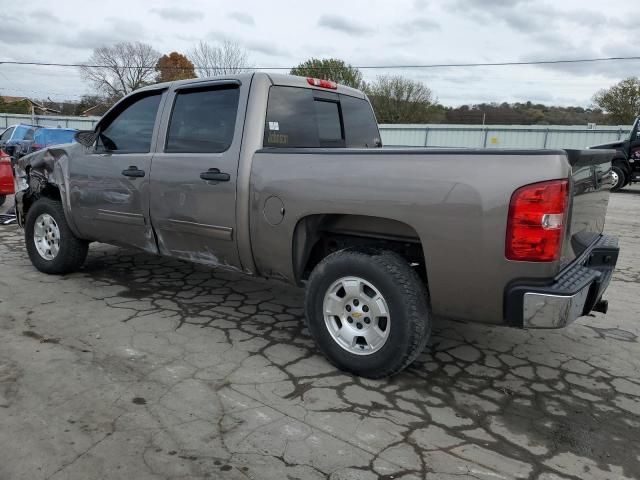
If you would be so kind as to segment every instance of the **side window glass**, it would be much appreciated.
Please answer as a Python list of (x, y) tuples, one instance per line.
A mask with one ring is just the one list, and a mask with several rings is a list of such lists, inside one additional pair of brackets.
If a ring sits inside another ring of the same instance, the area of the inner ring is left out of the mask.
[(32, 141), (34, 138), (34, 134), (35, 130), (33, 129), (29, 129), (26, 133), (24, 137), (24, 140), (27, 141)]
[(163, 92), (154, 92), (153, 94), (137, 98), (116, 116), (105, 128), (101, 129), (98, 146), (115, 153), (149, 153), (151, 146), (151, 141), (157, 113)]
[(7, 141), (10, 139), (14, 129), (14, 127), (12, 127), (3, 132), (3, 133), (0, 138), (0, 141)]
[(226, 151), (231, 145), (234, 134), (240, 91), (237, 85), (213, 88), (179, 91), (176, 96), (170, 120), (167, 136), (165, 151), (175, 153), (218, 153)]

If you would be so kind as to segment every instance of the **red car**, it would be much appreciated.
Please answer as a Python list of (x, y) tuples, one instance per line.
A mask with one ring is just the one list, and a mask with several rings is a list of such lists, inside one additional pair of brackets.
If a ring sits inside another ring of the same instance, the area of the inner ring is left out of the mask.
[(0, 151), (0, 206), (4, 204), (7, 195), (11, 195), (15, 193), (14, 186), (14, 182), (10, 156), (3, 151)]

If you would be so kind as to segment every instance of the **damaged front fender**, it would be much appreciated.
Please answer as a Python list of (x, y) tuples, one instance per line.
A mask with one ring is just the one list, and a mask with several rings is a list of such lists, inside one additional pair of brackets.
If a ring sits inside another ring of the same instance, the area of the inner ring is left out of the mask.
[(44, 196), (61, 201), (68, 224), (74, 235), (79, 236), (79, 234), (70, 211), (69, 182), (69, 163), (72, 158), (83, 153), (86, 147), (78, 143), (73, 143), (49, 147), (25, 156), (19, 159), (16, 165), (16, 175), (18, 179), (19, 190), (15, 196), (16, 213), (18, 224), (23, 227), (29, 208), (37, 199)]

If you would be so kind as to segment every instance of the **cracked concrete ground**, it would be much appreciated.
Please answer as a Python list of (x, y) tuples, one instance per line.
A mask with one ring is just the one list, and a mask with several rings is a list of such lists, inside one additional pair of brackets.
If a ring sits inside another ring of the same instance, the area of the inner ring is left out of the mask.
[(428, 348), (411, 368), (390, 380), (370, 381), (341, 374), (320, 357), (302, 325), (302, 294), (300, 290), (104, 245), (92, 245), (84, 271), (60, 278), (35, 272), (26, 255), (20, 229), (0, 226), (0, 479), (141, 479), (198, 478), (247, 479), (511, 479), (630, 479), (640, 477), (640, 218), (640, 187), (612, 195), (606, 231), (620, 237), (622, 252), (609, 294), (609, 315), (596, 314), (560, 331), (529, 331), (438, 321)]

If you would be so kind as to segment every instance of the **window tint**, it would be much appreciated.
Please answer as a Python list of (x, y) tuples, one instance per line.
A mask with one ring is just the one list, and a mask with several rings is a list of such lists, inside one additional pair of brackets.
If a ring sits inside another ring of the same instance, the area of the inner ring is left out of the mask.
[(346, 146), (353, 148), (372, 148), (381, 146), (381, 143), (377, 123), (372, 109), (370, 105), (366, 100), (344, 95), (340, 95), (341, 106), (342, 110), (346, 139)]
[(4, 131), (0, 137), (0, 141), (7, 141), (10, 139), (14, 129), (14, 127), (10, 127)]
[(227, 87), (211, 89), (188, 90), (177, 93), (168, 130), (165, 152), (214, 153), (223, 152), (229, 148), (233, 140), (239, 97), (239, 89), (236, 85)]
[(100, 134), (100, 144), (108, 150), (125, 153), (145, 153), (150, 151), (153, 130), (162, 92), (157, 92), (137, 99), (128, 106), (103, 129)]
[(331, 94), (311, 89), (275, 86), (270, 88), (263, 145), (267, 147), (337, 147), (370, 148), (380, 146), (379, 132), (372, 108), (366, 100), (339, 94)]
[(320, 147), (313, 94), (311, 89), (274, 86), (270, 88), (263, 146), (282, 147)]
[(333, 143), (339, 143), (342, 147), (342, 130), (340, 120), (339, 106), (337, 102), (314, 100), (315, 111), (318, 131), (318, 135), (321, 145), (325, 146), (326, 142)]

